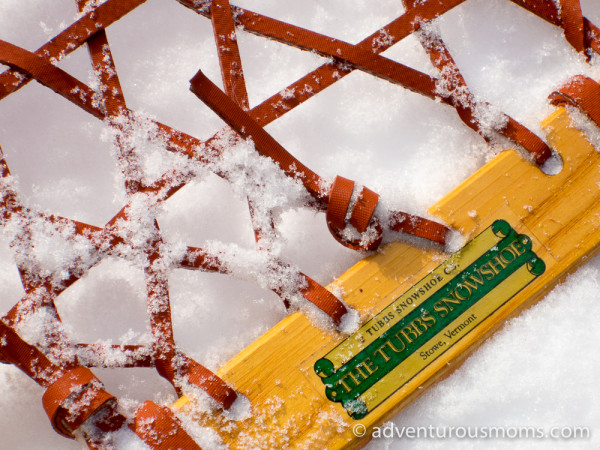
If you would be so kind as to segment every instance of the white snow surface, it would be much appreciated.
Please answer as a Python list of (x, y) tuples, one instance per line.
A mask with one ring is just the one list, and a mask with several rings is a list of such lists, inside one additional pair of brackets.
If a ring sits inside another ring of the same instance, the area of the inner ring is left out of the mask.
[[(366, 448), (600, 448), (600, 401), (596, 382), (600, 376), (600, 328), (595, 324), (600, 315), (600, 258), (593, 258), (539, 303), (509, 322), (448, 378), (437, 384), (393, 420), (398, 426), (470, 427), (485, 426), (586, 426), (591, 430), (591, 438), (575, 440), (377, 439)], [(379, 192), (388, 207), (424, 215), (429, 207), (507, 145), (490, 146), (461, 122), (453, 109), (357, 70), (265, 128), (305, 165), (331, 181), (337, 173)], [(244, 278), (175, 269), (169, 279), (176, 342), (191, 356), (214, 371), (284, 317), (286, 313), (278, 296), (259, 285), (270, 286), (277, 282), (261, 276), (266, 263), (256, 251), (245, 197), (249, 184), (246, 176), (232, 177), (233, 185), (198, 167), (191, 167), (195, 180), (151, 213), (156, 214), (171, 255), (188, 245), (214, 248), (242, 259), (236, 273), (252, 267)], [(36, 82), (32, 82), (0, 103), (0, 141), (21, 199), (31, 208), (101, 226), (121, 208), (126, 197), (109, 127)], [(553, 111), (546, 97), (570, 76), (581, 73), (600, 79), (597, 57), (590, 65), (568, 45), (560, 30), (506, 0), (470, 0), (438, 19), (437, 27), (476, 97), (486, 100), (543, 137), (539, 122)], [(221, 87), (219, 67), (210, 21), (172, 1), (150, 0), (106, 30), (129, 108), (139, 112), (140, 123), (149, 116), (204, 140), (223, 127), (223, 122), (189, 91), (189, 79), (200, 69)], [(149, 341), (143, 272), (134, 255), (128, 260), (106, 258), (56, 300), (65, 329), (73, 341), (104, 343), (141, 343)], [(304, 198), (296, 183), (279, 179), (272, 190), (251, 192), (264, 208), (275, 208), (279, 235), (274, 237), (276, 254), (291, 264), (291, 278), (299, 269), (325, 285), (364, 256), (340, 246), (328, 233), (324, 216), (296, 206)], [(400, 0), (239, 0), (235, 4), (354, 44), (403, 12)], [(80, 448), (80, 443), (62, 438), (53, 431), (40, 403), (43, 390), (13, 366), (0, 365), (0, 427), (2, 448), (55, 449)], [(239, 31), (238, 37), (252, 107), (324, 62), (324, 58)], [(0, 307), (4, 314), (24, 295), (14, 258), (45, 270), (90, 258), (88, 247), (82, 243), (63, 244), (72, 231), (34, 228), (36, 250), (32, 256), (8, 245), (19, 224), (11, 222), (0, 236)], [(78, 17), (74, 0), (1, 0), (0, 5), (0, 38), (33, 51)], [(173, 388), (152, 369), (95, 369), (96, 373), (127, 411), (146, 398), (165, 405), (177, 400)], [(142, 127), (140, 135), (134, 134), (140, 176), (151, 181), (167, 167), (180, 167), (181, 161), (142, 134), (153, 132)], [(383, 55), (431, 74), (436, 74), (416, 37), (407, 37)], [(86, 47), (80, 48), (57, 65), (88, 84), (94, 82)], [(232, 153), (229, 169), (247, 166), (255, 176), (267, 176), (272, 166), (248, 154), (246, 143)], [(205, 448), (218, 448), (218, 438), (208, 431), (184, 424)], [(600, 1), (580, 0), (585, 16), (600, 25)], [(140, 441), (125, 429), (116, 441), (124, 448), (144, 448)], [(32, 317), (20, 332), (30, 336), (33, 326), (44, 327), (44, 317)], [(594, 125), (584, 128), (594, 143), (599, 141)], [(148, 238), (137, 229), (127, 230), (142, 243)]]

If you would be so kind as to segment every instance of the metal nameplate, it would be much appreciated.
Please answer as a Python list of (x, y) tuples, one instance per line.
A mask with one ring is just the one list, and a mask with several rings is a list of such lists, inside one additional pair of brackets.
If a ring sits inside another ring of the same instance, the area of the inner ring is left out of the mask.
[(340, 403), (352, 418), (361, 419), (472, 331), (528, 284), (545, 271), (545, 264), (532, 250), (532, 239), (526, 235), (518, 234), (505, 220), (496, 220), (493, 224), (395, 300), (350, 336), (314, 364), (314, 369), (324, 385), (327, 399)]

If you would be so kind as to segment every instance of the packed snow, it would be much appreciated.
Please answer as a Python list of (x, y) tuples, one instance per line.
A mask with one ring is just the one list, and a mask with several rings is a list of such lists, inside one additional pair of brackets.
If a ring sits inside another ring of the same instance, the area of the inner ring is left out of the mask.
[[(101, 227), (126, 203), (125, 179), (153, 181), (168, 168), (191, 182), (163, 205), (134, 201), (131, 213), (141, 220), (124, 231), (137, 246), (121, 250), (126, 258), (106, 258), (56, 300), (64, 326), (59, 331), (75, 342), (91, 342), (103, 348), (111, 344), (150, 342), (142, 257), (136, 253), (150, 240), (148, 223), (157, 217), (165, 243), (167, 265), (189, 246), (208, 248), (224, 260), (234, 276), (181, 270), (171, 271), (169, 281), (176, 343), (194, 359), (215, 370), (287, 315), (281, 299), (269, 289), (283, 289), (299, 309), (311, 309), (295, 296), (300, 270), (325, 286), (365, 255), (340, 246), (329, 234), (323, 215), (300, 206), (307, 196), (299, 182), (286, 177), (253, 151), (251, 143), (222, 136), (226, 157), (209, 167), (226, 174), (228, 181), (167, 151), (149, 119), (154, 119), (206, 140), (225, 124), (189, 90), (189, 79), (200, 69), (220, 87), (221, 81), (211, 22), (174, 1), (150, 0), (106, 30), (128, 106), (138, 113), (122, 135), (35, 81), (0, 102), (0, 145), (14, 177), (9, 186), (34, 213), (56, 214)], [(600, 401), (596, 384), (600, 371), (600, 328), (594, 325), (600, 314), (600, 258), (593, 258), (543, 300), (508, 323), (448, 378), (436, 385), (394, 419), (395, 425), (420, 427), (585, 426), (591, 430), (590, 438), (574, 440), (528, 439), (481, 440), (465, 439), (374, 439), (367, 448), (479, 448), (483, 443), (498, 448), (598, 448), (600, 444)], [(427, 208), (511, 143), (499, 140), (491, 146), (461, 122), (453, 109), (357, 70), (265, 128), (290, 152), (327, 181), (339, 174), (379, 192), (386, 207), (426, 216)], [(569, 46), (560, 30), (506, 0), (470, 0), (446, 14), (418, 36), (409, 36), (383, 54), (431, 75), (437, 74), (418, 40), (439, 32), (476, 98), (494, 105), (479, 115), (491, 129), (499, 125), (501, 110), (543, 137), (540, 121), (554, 111), (546, 97), (571, 76), (582, 73), (600, 79), (599, 56), (589, 64)], [(5, 314), (24, 294), (15, 262), (41, 272), (54, 271), (55, 283), (64, 281), (66, 271), (94, 262), (95, 250), (64, 224), (52, 226), (34, 214), (27, 225), (34, 249), (8, 245), (24, 228), (18, 221), (7, 221), (0, 236), (0, 306)], [(236, 5), (355, 44), (404, 12), (398, 0), (267, 0), (237, 0)], [(3, 448), (56, 449), (79, 448), (81, 444), (54, 433), (40, 403), (43, 390), (13, 366), (0, 365), (0, 426)], [(239, 31), (238, 38), (251, 106), (258, 104), (324, 62), (324, 58)], [(74, 0), (1, 0), (0, 5), (0, 38), (33, 51), (79, 17)], [(97, 369), (93, 370), (128, 412), (146, 398), (165, 405), (177, 400), (173, 388), (152, 369)], [(273, 210), (277, 233), (271, 233), (268, 224), (261, 224), (273, 254), (290, 264), (273, 271), (273, 259), (256, 248), (246, 197), (250, 197), (261, 211)], [(93, 88), (97, 82), (84, 46), (56, 64)], [(24, 338), (36, 343), (50, 325), (42, 313), (27, 318), (18, 330)], [(185, 428), (205, 448), (218, 448), (218, 436), (183, 419)], [(123, 176), (114, 142), (128, 138), (134, 150)], [(600, 2), (581, 0), (584, 15), (600, 25)], [(115, 439), (124, 449), (145, 447), (126, 429)], [(575, 112), (574, 116), (594, 144), (600, 143), (599, 130)], [(453, 236), (452, 250), (462, 245), (461, 236)], [(268, 190), (254, 181), (269, 178)], [(229, 321), (215, 320), (228, 310)], [(381, 33), (381, 46), (390, 37)]]

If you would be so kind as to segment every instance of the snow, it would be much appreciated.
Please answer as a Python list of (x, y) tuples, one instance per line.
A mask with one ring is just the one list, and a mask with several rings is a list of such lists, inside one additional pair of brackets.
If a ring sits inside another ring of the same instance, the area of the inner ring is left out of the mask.
[[(164, 151), (149, 119), (155, 119), (204, 140), (225, 124), (189, 91), (189, 79), (200, 69), (221, 87), (219, 68), (210, 21), (172, 1), (150, 0), (106, 30), (128, 105), (139, 114), (124, 124), (122, 139), (129, 140), (136, 169), (127, 176), (152, 181), (168, 166), (196, 178), (160, 208), (138, 200), (130, 212), (147, 223), (157, 217), (165, 243), (164, 267), (170, 267), (187, 245), (213, 249), (237, 276), (174, 270), (169, 275), (175, 339), (186, 353), (211, 369), (217, 368), (286, 316), (279, 297), (269, 290), (282, 282), (269, 276), (272, 259), (256, 250), (245, 197), (250, 194), (262, 209), (275, 209), (278, 235), (267, 236), (275, 254), (292, 265), (284, 270), (295, 280), (299, 270), (326, 285), (364, 255), (342, 248), (328, 233), (324, 216), (298, 206), (306, 196), (295, 181), (282, 177), (269, 162), (254, 155), (251, 142), (236, 142), (214, 166), (229, 175), (227, 182)], [(538, 304), (508, 323), (448, 378), (435, 386), (393, 420), (400, 426), (589, 426), (593, 437), (575, 441), (530, 440), (478, 441), (463, 439), (374, 440), (367, 448), (477, 448), (486, 443), (498, 448), (598, 447), (600, 443), (600, 406), (596, 386), (600, 365), (596, 347), (600, 333), (594, 322), (600, 315), (600, 257), (588, 262)], [(357, 70), (265, 128), (295, 156), (329, 181), (338, 174), (378, 191), (387, 208), (425, 215), (427, 208), (509, 144), (500, 140), (493, 149), (463, 124), (452, 109)], [(34, 82), (0, 102), (0, 141), (20, 197), (33, 211), (52, 213), (102, 227), (124, 204), (126, 195), (114, 143), (115, 131), (48, 89)], [(546, 100), (549, 93), (573, 74), (600, 78), (597, 56), (591, 66), (567, 44), (560, 30), (505, 0), (470, 0), (445, 15), (436, 25), (474, 95), (494, 106), (485, 112), (492, 126), (501, 110), (543, 137), (539, 122), (554, 110)], [(145, 288), (139, 255), (152, 237), (143, 226), (126, 229), (136, 246), (123, 250), (128, 259), (106, 258), (56, 300), (70, 340), (104, 344), (149, 342), (150, 330), (145, 317)], [(239, 0), (235, 4), (354, 44), (403, 12), (400, 0), (341, 0)], [(64, 224), (51, 227), (36, 218), (29, 224), (36, 250), (31, 254), (9, 244), (22, 225), (11, 221), (0, 236), (0, 307), (4, 313), (24, 295), (14, 259), (39, 270), (85, 266), (95, 259), (95, 250), (71, 236), (73, 230)], [(4, 448), (79, 448), (79, 443), (62, 438), (52, 430), (41, 406), (42, 389), (12, 366), (1, 365), (0, 374), (0, 426)], [(241, 50), (251, 106), (257, 104), (324, 62), (321, 57), (241, 32), (236, 37)], [(34, 50), (79, 16), (73, 0), (3, 0), (0, 4), (0, 39)], [(167, 405), (176, 399), (172, 387), (152, 369), (99, 369), (94, 371), (127, 412), (146, 399)], [(436, 74), (416, 37), (408, 37), (383, 55), (430, 74)], [(80, 48), (57, 65), (88, 84), (94, 80), (86, 48)], [(219, 448), (219, 437), (184, 421), (184, 426), (206, 448)], [(36, 330), (47, 325), (42, 313), (29, 318), (19, 331), (34, 341)], [(593, 0), (581, 0), (585, 16), (600, 25), (600, 4)], [(143, 449), (144, 445), (126, 430), (118, 438), (119, 446)], [(598, 129), (578, 115), (577, 123), (598, 147)], [(275, 188), (263, 190), (249, 183), (250, 177), (275, 177)], [(224, 310), (236, 312), (227, 323), (215, 320)], [(448, 249), (459, 248), (463, 239), (456, 234)], [(346, 317), (344, 328), (355, 327), (352, 317)], [(291, 293), (300, 281), (282, 287)]]

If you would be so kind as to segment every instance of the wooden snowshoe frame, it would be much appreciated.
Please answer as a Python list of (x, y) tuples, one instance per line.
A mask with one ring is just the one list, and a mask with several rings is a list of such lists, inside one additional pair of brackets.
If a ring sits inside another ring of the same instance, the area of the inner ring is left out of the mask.
[[(529, 152), (529, 160), (512, 151), (498, 156), (430, 210), (471, 240), (459, 253), (450, 257), (433, 248), (419, 249), (404, 243), (391, 244), (373, 256), (361, 261), (335, 282), (345, 294), (344, 300), (359, 312), (363, 324), (423, 283), (441, 289), (467, 285), (467, 274), (479, 296), (476, 305), (492, 305), (484, 317), (449, 330), (450, 346), (433, 340), (429, 362), (416, 364), (421, 347), (411, 354), (414, 374), (402, 382), (404, 361), (376, 379), (370, 375), (381, 369), (371, 358), (350, 367), (369, 348), (418, 311), (423, 312), (395, 335), (405, 337), (407, 348), (433, 329), (439, 334), (463, 318), (459, 307), (430, 304), (430, 297), (414, 303), (413, 311), (397, 311), (394, 323), (362, 349), (363, 329), (349, 337), (314, 327), (300, 313), (289, 316), (215, 374), (183, 353), (174, 340), (161, 234), (156, 219), (152, 226), (152, 237), (142, 245), (128, 240), (127, 227), (140, 221), (134, 199), (143, 196), (148, 207), (167, 200), (195, 177), (192, 170), (171, 168), (148, 185), (137, 171), (123, 171), (127, 202), (103, 228), (28, 208), (14, 188), (8, 163), (0, 150), (0, 224), (13, 220), (44, 222), (51, 229), (62, 228), (88, 243), (93, 257), (81, 264), (74, 258), (66, 280), (43, 273), (24, 264), (17, 264), (26, 295), (0, 320), (0, 362), (14, 364), (45, 389), (43, 405), (54, 429), (67, 438), (81, 437), (92, 449), (110, 445), (111, 433), (128, 426), (151, 448), (199, 448), (170, 409), (147, 401), (130, 417), (125, 417), (89, 367), (153, 367), (180, 392), (188, 383), (202, 389), (221, 406), (212, 413), (197, 412), (185, 397), (173, 407), (216, 430), (231, 447), (326, 446), (332, 448), (362, 445), (369, 438), (371, 428), (396, 413), (428, 386), (448, 373), (508, 317), (534, 302), (594, 252), (597, 246), (598, 155), (561, 109), (546, 122), (549, 145), (505, 114), (500, 133)], [(490, 131), (476, 119), (478, 105), (440, 37), (429, 30), (421, 43), (449, 85), (440, 92), (439, 80), (380, 55), (384, 50), (466, 0), (404, 0), (407, 12), (355, 45), (230, 5), (229, 0), (178, 0), (182, 5), (212, 20), (222, 73), (224, 92), (199, 71), (191, 81), (192, 91), (230, 125), (205, 142), (154, 120), (150, 121), (165, 148), (204, 166), (222, 155), (221, 137), (252, 139), (258, 154), (271, 159), (289, 176), (301, 181), (309, 196), (306, 205), (326, 213), (326, 223), (334, 238), (349, 248), (373, 250), (382, 242), (384, 229), (404, 232), (445, 245), (449, 229), (442, 224), (395, 210), (384, 219), (375, 214), (379, 195), (363, 186), (348, 214), (355, 182), (338, 176), (331, 185), (288, 153), (263, 127), (357, 69), (453, 106), (464, 123), (487, 138)], [(34, 52), (0, 40), (0, 62), (10, 67), (0, 75), (0, 101), (34, 79), (114, 129), (118, 158), (125, 168), (137, 157), (128, 137), (138, 115), (127, 106), (104, 29), (141, 5), (147, 0), (107, 0), (93, 5), (85, 0), (74, 0), (82, 13), (78, 19)], [(152, 343), (101, 346), (72, 342), (66, 334), (43, 331), (44, 351), (18, 336), (18, 325), (28, 314), (45, 309), (56, 326), (61, 321), (54, 300), (106, 256), (131, 259), (131, 250), (143, 252)], [(327, 62), (250, 110), (235, 33), (238, 28), (326, 57)], [(578, 0), (510, 0), (562, 29), (569, 44), (587, 58), (600, 51), (600, 30), (583, 16)], [(596, 124), (600, 124), (600, 85), (585, 77), (575, 77), (553, 101), (579, 105)], [(339, 325), (348, 309), (336, 296), (298, 270), (304, 286), (297, 291)], [(58, 67), (56, 62), (86, 43), (100, 86), (95, 90)], [(168, 267), (228, 273), (227, 263), (207, 250), (188, 246), (184, 255)], [(257, 245), (263, 250), (274, 225), (272, 211), (259, 211), (265, 220), (255, 220), (256, 207), (248, 197)], [(252, 406), (252, 417), (235, 422), (224, 411), (234, 404), (239, 392), (247, 396)], [(547, 176), (538, 169), (551, 155), (550, 145), (563, 157), (564, 169), (556, 176)], [(483, 276), (485, 263), (502, 266), (481, 291), (472, 276)], [(453, 321), (431, 325), (436, 305)], [(14, 238), (15, 243), (31, 250), (33, 243), (26, 232)], [(350, 224), (363, 236), (353, 241), (343, 232)], [(291, 295), (277, 286), (272, 287), (289, 308)], [(273, 260), (273, 267), (281, 277), (287, 263)], [(393, 355), (380, 348), (375, 351), (387, 364)], [(105, 350), (125, 355), (117, 362), (106, 357)], [(497, 297), (504, 300), (496, 305), (488, 301)]]
[[(507, 220), (515, 230), (530, 237), (534, 251), (546, 264), (545, 272), (519, 292), (474, 330), (361, 420), (353, 420), (340, 404), (327, 399), (323, 384), (313, 369), (314, 363), (347, 337), (342, 334), (327, 332), (315, 327), (300, 313), (291, 314), (222, 367), (217, 373), (237, 391), (247, 396), (252, 405), (252, 417), (238, 422), (226, 419), (221, 412), (209, 414), (195, 412), (189, 400), (183, 396), (173, 407), (193, 415), (200, 424), (210, 426), (233, 448), (324, 447), (332, 449), (362, 447), (369, 439), (372, 428), (393, 417), (434, 383), (448, 375), (509, 318), (535, 303), (565, 277), (598, 251), (600, 239), (599, 215), (600, 211), (600, 156), (572, 122), (562, 106), (543, 123), (550, 144), (562, 157), (564, 166), (558, 175), (547, 175), (515, 151), (505, 151), (480, 169), (429, 210), (433, 213), (471, 239), (499, 219)], [(359, 262), (332, 283), (343, 288), (346, 302), (359, 311), (364, 324), (449, 256), (436, 250), (418, 248), (401, 242), (388, 244), (382, 251)], [(352, 431), (357, 424), (364, 424), (364, 434), (361, 438)]]

